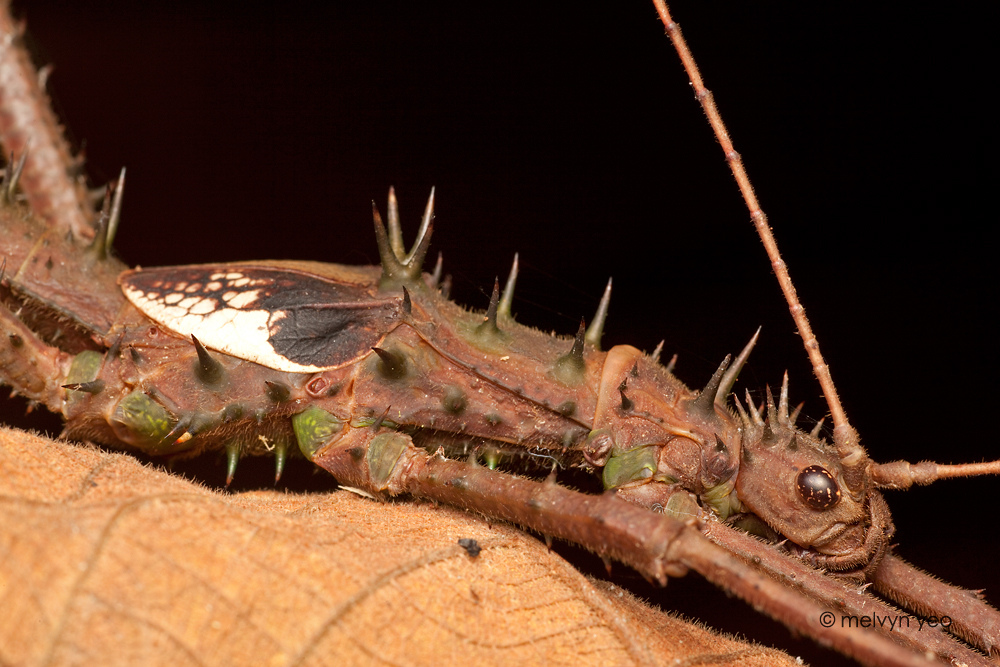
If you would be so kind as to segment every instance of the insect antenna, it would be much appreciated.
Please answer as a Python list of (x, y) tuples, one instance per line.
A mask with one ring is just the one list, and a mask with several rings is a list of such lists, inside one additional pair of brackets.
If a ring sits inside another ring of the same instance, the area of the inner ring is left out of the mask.
[(863, 472), (867, 465), (867, 457), (854, 429), (850, 425), (839, 398), (828, 367), (820, 352), (818, 344), (792, 282), (787, 267), (782, 259), (765, 213), (761, 209), (739, 154), (735, 149), (710, 91), (705, 87), (696, 63), (677, 24), (673, 21), (663, 0), (654, 0), (657, 11), (688, 75), (695, 93), (724, 152), (728, 163), (748, 208), (759, 236), (771, 261), (774, 272), (784, 294), (794, 321), (802, 338), (815, 374), (820, 384), (834, 423), (834, 440), (838, 453), (844, 464), (846, 481), (852, 489), (863, 482)]
[(856, 494), (862, 494), (871, 481), (883, 488), (906, 488), (914, 484), (928, 484), (938, 479), (991, 474), (1000, 474), (1000, 460), (977, 464), (947, 465), (924, 463), (913, 465), (903, 461), (886, 464), (873, 464), (860, 444), (857, 432), (850, 424), (835, 387), (829, 368), (822, 355), (817, 341), (778, 248), (766, 215), (761, 209), (739, 153), (735, 149), (709, 89), (705, 87), (696, 63), (677, 24), (672, 20), (664, 0), (652, 0), (687, 73), (696, 96), (721, 146), (768, 256), (826, 400), (833, 423), (833, 441), (843, 469), (845, 483)]

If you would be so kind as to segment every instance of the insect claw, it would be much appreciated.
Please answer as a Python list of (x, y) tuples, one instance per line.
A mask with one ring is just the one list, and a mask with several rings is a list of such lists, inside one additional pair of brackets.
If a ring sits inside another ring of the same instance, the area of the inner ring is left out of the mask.
[(553, 540), (550, 534), (543, 534), (543, 537), (547, 547), (548, 551), (552, 552), (552, 548)]
[(518, 275), (519, 263), (519, 258), (518, 253), (515, 253), (513, 263), (504, 288), (501, 299), (498, 306), (498, 317), (511, 318), (511, 310), (515, 286)]
[(665, 342), (665, 339), (661, 339), (661, 340), (656, 346), (651, 354), (651, 356), (655, 361), (659, 362)]
[[(596, 349), (600, 351), (600, 342), (603, 334), (603, 330), (607, 317), (610, 301), (612, 286), (612, 280), (610, 276), (596, 312), (591, 324), (586, 333), (585, 341)], [(658, 358), (658, 353), (654, 353), (654, 357)]]
[(605, 567), (606, 573), (610, 576), (612, 572), (612, 561), (605, 556), (601, 556), (601, 559)]
[(236, 470), (240, 455), (240, 444), (236, 441), (231, 441), (226, 445), (227, 467), (226, 487), (229, 487), (235, 475)]

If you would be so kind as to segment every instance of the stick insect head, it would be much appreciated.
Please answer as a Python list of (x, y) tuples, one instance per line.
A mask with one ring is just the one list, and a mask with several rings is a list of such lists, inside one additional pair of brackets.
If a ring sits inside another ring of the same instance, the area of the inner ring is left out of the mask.
[(777, 408), (768, 388), (766, 415), (761, 415), (751, 402), (749, 415), (736, 400), (743, 427), (742, 451), (736, 489), (742, 505), (792, 542), (830, 556), (845, 556), (857, 550), (865, 538), (867, 513), (865, 505), (867, 493), (852, 491), (845, 481), (843, 464), (835, 448), (818, 439), (817, 433), (808, 433), (796, 428), (788, 412), (786, 376)]

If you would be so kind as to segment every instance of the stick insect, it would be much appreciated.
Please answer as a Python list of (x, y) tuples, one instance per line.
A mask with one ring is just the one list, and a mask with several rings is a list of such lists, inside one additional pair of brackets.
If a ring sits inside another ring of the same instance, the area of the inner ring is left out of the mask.
[[(145, 31), (120, 30), (121, 45), (79, 29), (83, 17), (63, 16), (78, 32), (64, 41), (43, 37), (46, 15), (31, 8), (31, 26), (41, 43), (108, 56), (99, 67), (53, 52), (62, 85), (101, 86), (100, 121), (81, 125), (88, 111), (66, 111), (77, 133), (88, 138), (90, 164), (112, 175), (123, 160), (131, 170), (163, 168), (163, 175), (130, 184), (128, 217), (143, 221), (141, 230), (122, 229), (118, 248), (132, 262), (151, 265), (278, 255), (351, 263), (374, 261), (356, 249), (371, 246), (357, 194), (381, 193), (390, 180), (404, 193), (418, 193), (434, 182), (442, 190), (438, 217), (462, 219), (461, 234), (437, 234), (460, 302), (485, 306), (493, 275), (506, 272), (506, 262), (483, 262), (482, 257), (510, 257), (516, 249), (537, 275), (522, 274), (518, 319), (571, 334), (580, 313), (589, 313), (608, 273), (617, 280), (607, 336), (651, 349), (662, 337), (680, 357), (679, 375), (695, 386), (760, 323), (766, 334), (741, 382), (778, 385), (783, 367), (790, 365), (793, 399), (807, 399), (805, 413), (819, 416), (824, 410), (777, 292), (773, 287), (725, 170), (684, 87), (649, 9), (641, 5), (628, 16), (491, 15), (489, 22), (451, 7), (430, 15), (331, 16), (331, 24), (352, 28), (297, 36), (248, 17), (254, 35), (238, 53), (253, 72), (243, 87), (267, 102), (262, 113), (208, 105), (204, 95), (239, 99), (240, 80), (220, 90), (231, 69), (192, 45), (175, 81), (192, 95), (165, 109), (165, 83), (114, 84), (140, 75), (130, 40)], [(798, 248), (805, 261), (787, 258), (853, 418), (876, 459), (990, 459), (990, 433), (927, 421), (929, 402), (945, 396), (949, 405), (990, 404), (982, 358), (961, 358), (984, 327), (979, 321), (990, 292), (976, 248), (949, 244), (939, 233), (924, 247), (914, 220), (970, 218), (975, 187), (950, 188), (978, 157), (973, 141), (930, 187), (897, 155), (920, 140), (875, 142), (875, 155), (851, 159), (854, 151), (872, 150), (865, 142), (845, 143), (859, 134), (862, 121), (850, 115), (859, 104), (844, 103), (831, 112), (833, 129), (808, 129), (809, 140), (785, 140), (765, 179), (754, 177), (783, 245)], [(823, 41), (800, 36), (787, 48), (733, 7), (735, 29), (685, 13), (680, 17), (752, 173), (774, 153), (794, 113), (773, 108), (796, 102), (795, 85), (746, 80), (771, 71), (748, 54), (787, 63), (804, 57), (799, 47)], [(991, 548), (973, 508), (984, 507), (989, 480), (967, 480), (891, 498), (904, 556), (953, 581), (969, 573), (968, 587), (991, 586), (996, 574), (968, 572)], [(152, 126), (171, 142), (152, 157), (133, 159), (120, 145), (149, 146)], [(890, 187), (893, 194), (872, 207), (851, 199), (850, 184), (861, 180), (865, 190)], [(216, 127), (188, 121), (205, 116), (232, 120), (237, 129), (220, 142)], [(220, 170), (232, 163), (245, 165), (228, 197)], [(295, 201), (292, 217), (323, 226), (290, 233), (283, 223)], [(241, 219), (241, 229), (209, 230), (205, 218)], [(726, 58), (742, 65), (733, 84), (716, 72)], [(919, 548), (945, 553), (942, 568), (919, 559)], [(831, 178), (804, 171), (818, 162), (842, 168)], [(919, 138), (945, 125), (936, 106)], [(797, 73), (818, 78), (827, 66), (798, 64)], [(845, 141), (816, 143), (846, 123)], [(201, 23), (221, 27), (225, 17), (208, 10)], [(119, 135), (114, 141), (99, 136), (101, 121)], [(778, 117), (778, 130), (757, 131), (758, 124)], [(806, 195), (801, 189), (833, 182), (832, 189)], [(314, 19), (291, 17), (289, 24), (305, 30)], [(908, 326), (880, 324), (885, 316), (901, 316)], [(741, 122), (743, 109), (772, 114)], [(961, 368), (975, 368), (974, 377), (951, 380)], [(963, 258), (942, 271), (942, 254)], [(821, 106), (849, 92), (820, 94)], [(818, 54), (850, 50), (833, 42)], [(128, 126), (141, 129), (142, 139), (127, 139)], [(824, 36), (841, 35), (834, 23), (824, 25)], [(268, 85), (259, 83), (265, 72), (281, 72)], [(166, 200), (147, 197), (155, 182)], [(910, 305), (900, 313), (888, 305), (901, 299)], [(372, 69), (357, 71), (357, 59), (367, 60)], [(159, 120), (143, 115), (159, 106)], [(800, 16), (798, 28), (818, 19)], [(882, 240), (885, 253), (867, 249)], [(150, 104), (129, 104), (139, 94)], [(903, 221), (903, 232), (886, 226)]]

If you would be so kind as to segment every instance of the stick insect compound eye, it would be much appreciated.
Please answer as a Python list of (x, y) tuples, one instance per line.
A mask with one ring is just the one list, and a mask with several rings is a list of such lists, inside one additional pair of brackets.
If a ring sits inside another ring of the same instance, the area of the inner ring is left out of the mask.
[(837, 482), (827, 469), (818, 465), (811, 465), (804, 469), (798, 476), (796, 480), (796, 488), (800, 496), (807, 506), (815, 510), (827, 510), (837, 505), (841, 498), (841, 493)]

